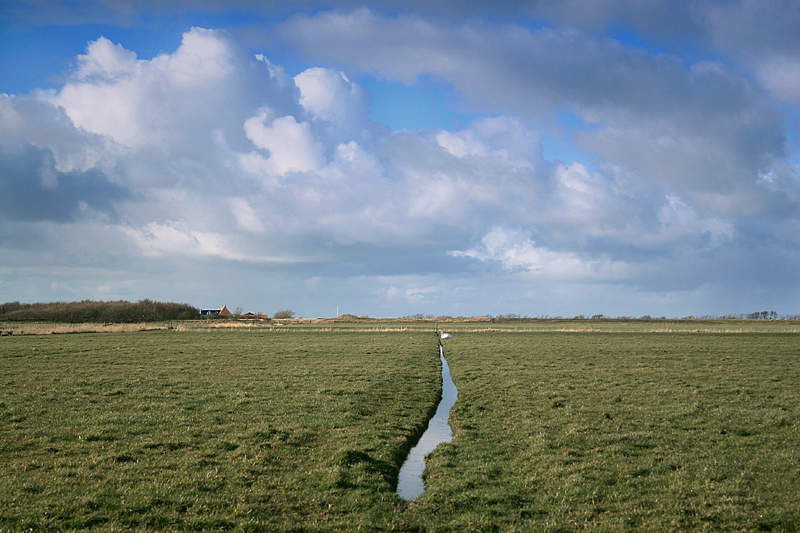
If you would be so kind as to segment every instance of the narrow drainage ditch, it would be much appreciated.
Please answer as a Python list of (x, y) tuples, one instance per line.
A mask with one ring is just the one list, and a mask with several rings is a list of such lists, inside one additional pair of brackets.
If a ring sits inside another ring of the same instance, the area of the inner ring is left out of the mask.
[(448, 443), (452, 441), (452, 430), (449, 424), (449, 414), (458, 397), (458, 392), (450, 374), (449, 366), (444, 356), (441, 340), (439, 344), (442, 369), (442, 397), (435, 413), (431, 419), (426, 430), (415, 447), (411, 449), (407, 458), (399, 472), (397, 490), (399, 497), (407, 501), (415, 500), (424, 493), (425, 489), (423, 474), (426, 467), (425, 457), (442, 443)]

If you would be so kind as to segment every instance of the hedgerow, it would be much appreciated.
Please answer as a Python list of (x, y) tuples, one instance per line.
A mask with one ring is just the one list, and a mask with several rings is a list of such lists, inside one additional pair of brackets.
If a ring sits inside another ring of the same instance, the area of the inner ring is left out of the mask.
[(189, 304), (153, 301), (149, 299), (142, 299), (137, 302), (121, 301), (97, 301), (85, 300), (78, 302), (29, 303), (11, 302), (0, 304), (0, 321), (35, 321), (72, 323), (101, 322), (123, 323), (190, 319), (198, 317), (199, 310)]

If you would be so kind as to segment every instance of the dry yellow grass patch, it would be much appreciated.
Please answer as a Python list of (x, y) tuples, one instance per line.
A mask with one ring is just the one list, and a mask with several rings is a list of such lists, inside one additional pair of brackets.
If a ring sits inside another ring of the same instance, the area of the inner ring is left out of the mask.
[(75, 324), (61, 325), (43, 324), (23, 325), (12, 327), (7, 327), (2, 332), (3, 335), (42, 335), (57, 334), (80, 333), (108, 333), (131, 332), (168, 329), (168, 326), (163, 324), (144, 323), (124, 324), (100, 324), (85, 323), (81, 324)]

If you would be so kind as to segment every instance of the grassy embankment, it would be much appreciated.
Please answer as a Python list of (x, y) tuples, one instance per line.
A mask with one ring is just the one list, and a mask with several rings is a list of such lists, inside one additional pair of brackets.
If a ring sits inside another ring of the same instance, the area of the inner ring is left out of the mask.
[(797, 530), (800, 518), (800, 340), (796, 324), (662, 323), (536, 324), (447, 325), (455, 334), (444, 346), (460, 396), (451, 417), (455, 440), (438, 448), (429, 461), (427, 493), (410, 505), (399, 500), (391, 490), (407, 441), (436, 401), (439, 380), (435, 341), (428, 325), (375, 325), (376, 331), (325, 331), (308, 324), (291, 333), (233, 330), (1, 338), (0, 356), (0, 528), (148, 527), (162, 529), (357, 529), (481, 530), (672, 529)]

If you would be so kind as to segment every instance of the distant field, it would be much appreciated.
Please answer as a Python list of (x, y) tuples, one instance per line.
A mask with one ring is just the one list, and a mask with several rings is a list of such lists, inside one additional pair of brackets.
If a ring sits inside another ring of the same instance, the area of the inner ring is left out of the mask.
[(670, 319), (575, 319), (571, 318), (537, 319), (494, 319), (485, 317), (457, 318), (448, 318), (436, 319), (400, 319), (348, 318), (249, 320), (194, 320), (134, 323), (125, 324), (107, 323), (95, 323), (73, 324), (38, 322), (0, 322), (0, 334), (11, 335), (38, 335), (56, 333), (129, 332), (168, 329), (187, 331), (229, 329), (254, 331), (259, 330), (277, 331), (374, 332), (409, 331), (430, 332), (436, 329), (460, 332), (539, 332), (652, 333), (686, 332), (701, 333), (800, 333), (800, 320)]
[(451, 531), (474, 530), (753, 530), (798, 531), (800, 516), (800, 339), (795, 321), (700, 321), (553, 321), (438, 324), (454, 336), (443, 344), (460, 397), (450, 417), (455, 439), (430, 456), (426, 494), (409, 505), (394, 494), (395, 477), (413, 436), (418, 435), (438, 399), (439, 371), (434, 320), (342, 323), (289, 323), (231, 328), (182, 328), (132, 333), (4, 336), (0, 345), (0, 531), (29, 529), (326, 530), (346, 529)]

